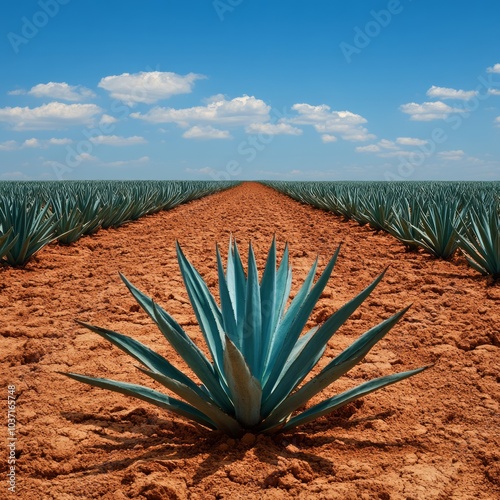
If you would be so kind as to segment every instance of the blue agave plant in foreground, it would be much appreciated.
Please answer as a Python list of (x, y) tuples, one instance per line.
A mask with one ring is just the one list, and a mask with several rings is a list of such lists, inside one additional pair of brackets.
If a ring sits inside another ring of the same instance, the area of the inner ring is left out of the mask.
[(208, 359), (174, 319), (156, 303), (132, 285), (125, 277), (121, 277), (136, 300), (155, 322), (163, 335), (199, 378), (200, 385), (175, 367), (166, 359), (136, 340), (121, 334), (85, 323), (81, 324), (111, 342), (141, 363), (139, 370), (179, 396), (183, 401), (144, 386), (71, 373), (64, 374), (81, 382), (138, 398), (187, 418), (211, 429), (218, 429), (232, 436), (239, 436), (246, 432), (272, 432), (290, 429), (325, 415), (358, 398), (423, 371), (424, 367), (371, 380), (297, 413), (309, 400), (360, 362), (370, 350), (396, 323), (406, 313), (406, 308), (366, 332), (305, 384), (300, 384), (319, 361), (330, 338), (369, 295), (384, 276), (384, 272), (363, 291), (343, 306), (321, 325), (302, 335), (303, 329), (333, 270), (340, 246), (314, 285), (318, 260), (314, 263), (301, 288), (287, 307), (291, 286), (291, 271), (287, 246), (280, 264), (277, 266), (276, 244), (273, 240), (260, 283), (253, 247), (250, 243), (246, 274), (236, 243), (230, 243), (226, 271), (217, 247), (220, 307), (216, 302), (202, 278), (177, 244), (178, 260), (187, 291), (212, 359)]

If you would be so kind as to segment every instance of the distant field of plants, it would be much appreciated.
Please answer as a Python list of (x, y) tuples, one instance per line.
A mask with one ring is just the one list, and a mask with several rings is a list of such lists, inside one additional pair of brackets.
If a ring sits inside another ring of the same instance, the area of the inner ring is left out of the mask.
[(234, 186), (234, 182), (184, 181), (67, 181), (63, 182), (0, 182), (0, 260), (5, 264), (13, 266), (24, 266), (33, 255), (46, 245), (56, 240), (63, 244), (69, 244), (78, 240), (81, 236), (93, 234), (100, 229), (115, 228), (125, 223), (156, 212), (170, 209), (178, 205)]
[(386, 231), (401, 241), (409, 250), (423, 248), (434, 256), (445, 259), (451, 258), (457, 250), (462, 252), (471, 266), (484, 275), (492, 275), (497, 279), (500, 274), (500, 182), (298, 182), (276, 181), (265, 184), (299, 201), (355, 221), (362, 225), (366, 224), (378, 231)]

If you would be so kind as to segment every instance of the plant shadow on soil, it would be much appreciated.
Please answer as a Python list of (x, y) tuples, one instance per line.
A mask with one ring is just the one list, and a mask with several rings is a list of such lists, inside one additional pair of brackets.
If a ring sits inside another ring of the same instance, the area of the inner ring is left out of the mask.
[[(336, 475), (334, 461), (303, 450), (332, 444), (347, 452), (369, 447), (385, 450), (408, 447), (425, 451), (423, 444), (417, 440), (408, 438), (395, 441), (378, 442), (368, 439), (358, 439), (326, 435), (336, 429), (345, 431), (357, 427), (369, 427), (371, 422), (389, 417), (393, 414), (392, 410), (355, 419), (351, 418), (362, 405), (362, 400), (349, 404), (335, 413), (303, 426), (300, 430), (268, 435), (246, 435), (240, 440), (232, 439), (218, 431), (211, 431), (186, 421), (161, 419), (146, 410), (139, 408), (116, 415), (99, 416), (78, 412), (61, 413), (64, 418), (76, 425), (85, 423), (99, 428), (92, 431), (100, 437), (113, 442), (91, 446), (108, 453), (126, 450), (135, 455), (125, 459), (105, 461), (81, 468), (79, 472), (85, 475), (98, 475), (116, 471), (124, 471), (130, 467), (138, 464), (141, 471), (148, 474), (159, 469), (174, 470), (177, 466), (176, 461), (190, 459), (205, 455), (192, 478), (193, 484), (198, 484), (227, 465), (242, 460), (250, 450), (261, 462), (277, 467), (281, 458), (293, 458), (308, 463), (312, 470), (320, 470), (324, 473)], [(280, 471), (274, 471), (267, 480), (272, 481), (274, 476), (279, 477)], [(135, 436), (119, 436), (126, 431), (133, 432)]]

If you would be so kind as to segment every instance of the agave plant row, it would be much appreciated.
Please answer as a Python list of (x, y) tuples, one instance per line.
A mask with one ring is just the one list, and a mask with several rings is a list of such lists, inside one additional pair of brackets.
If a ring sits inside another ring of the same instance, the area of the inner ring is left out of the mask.
[(172, 208), (178, 205), (233, 186), (232, 182), (184, 181), (70, 181), (66, 182), (4, 182), (0, 184), (0, 261), (12, 266), (24, 266), (34, 254), (49, 243), (56, 240), (63, 244), (69, 244), (76, 241), (84, 235), (93, 234), (101, 228), (115, 228), (129, 221), (135, 220), (145, 215)]
[(334, 213), (347, 219), (355, 220), (361, 225), (367, 224), (375, 230), (388, 232), (399, 240), (409, 249), (423, 248), (434, 256), (445, 259), (451, 258), (458, 249), (463, 253), (472, 267), (484, 275), (500, 276), (500, 182), (275, 182), (264, 183), (297, 200)]

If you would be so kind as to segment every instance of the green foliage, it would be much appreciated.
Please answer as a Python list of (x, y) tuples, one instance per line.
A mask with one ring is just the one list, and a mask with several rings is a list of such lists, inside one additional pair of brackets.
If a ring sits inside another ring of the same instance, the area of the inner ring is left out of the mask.
[(43, 206), (38, 200), (34, 200), (30, 203), (25, 199), (12, 199), (7, 201), (1, 208), (0, 212), (2, 219), (2, 226), (13, 228), (7, 241), (9, 248), (4, 255), (3, 260), (11, 266), (24, 266), (34, 254), (57, 237), (56, 232), (56, 221), (54, 215), (49, 213), (49, 204)]
[(64, 374), (75, 380), (135, 397), (169, 410), (211, 429), (218, 429), (232, 436), (239, 436), (246, 432), (273, 432), (292, 428), (324, 415), (366, 394), (421, 372), (425, 367), (372, 380), (297, 413), (308, 401), (361, 361), (375, 344), (394, 326), (407, 310), (403, 310), (372, 328), (330, 362), (314, 377), (305, 384), (301, 384), (320, 359), (330, 339), (370, 294), (383, 277), (384, 272), (364, 290), (334, 313), (325, 323), (302, 335), (304, 328), (333, 270), (340, 248), (336, 251), (317, 281), (313, 283), (318, 263), (317, 259), (300, 289), (288, 306), (292, 277), (287, 247), (278, 266), (276, 244), (273, 240), (260, 282), (253, 247), (249, 246), (247, 272), (245, 272), (236, 242), (230, 242), (226, 268), (217, 247), (220, 307), (210, 292), (205, 282), (177, 245), (178, 261), (186, 288), (210, 355), (210, 360), (167, 312), (122, 276), (123, 281), (139, 304), (156, 324), (163, 335), (200, 380), (201, 386), (181, 372), (166, 359), (134, 339), (115, 332), (87, 324), (81, 324), (111, 342), (141, 363), (140, 371), (177, 395), (182, 401), (143, 386), (71, 373)]
[(485, 275), (491, 275), (497, 280), (500, 276), (500, 228), (499, 205), (490, 208), (490, 210), (484, 211), (478, 213), (474, 208), (469, 209), (468, 220), (462, 221), (458, 228), (458, 235), (459, 245), (461, 249), (466, 255), (467, 260), (473, 268)]
[(101, 228), (118, 227), (127, 222), (161, 210), (166, 210), (188, 201), (234, 186), (235, 182), (175, 181), (68, 181), (66, 182), (0, 182), (0, 236), (0, 259), (5, 263), (15, 266), (23, 266), (41, 248), (55, 239), (64, 244), (69, 244), (78, 240), (81, 236), (93, 234)]
[(355, 221), (362, 225), (369, 224), (373, 229), (386, 231), (398, 239), (408, 248), (414, 250), (420, 247), (438, 258), (449, 259), (460, 245), (471, 266), (483, 274), (497, 275), (498, 245), (495, 239), (499, 224), (500, 182), (349, 182), (309, 182), (275, 181), (264, 183), (297, 200)]

